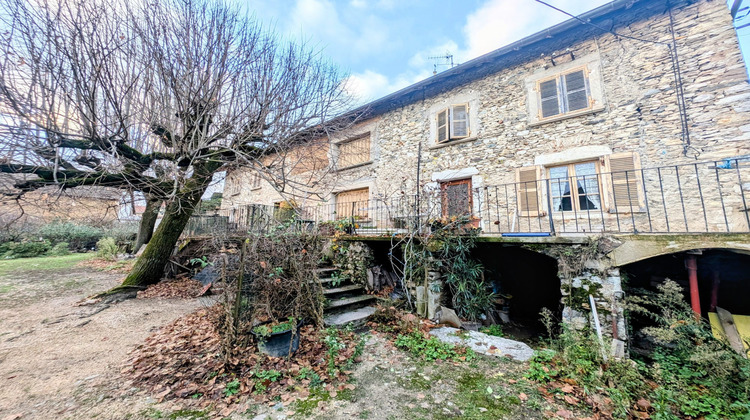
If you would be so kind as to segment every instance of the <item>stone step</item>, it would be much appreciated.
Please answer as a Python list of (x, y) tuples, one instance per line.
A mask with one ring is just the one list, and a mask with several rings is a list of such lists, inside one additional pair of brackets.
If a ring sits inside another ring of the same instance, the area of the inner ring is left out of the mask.
[(322, 274), (325, 275), (338, 271), (338, 269), (333, 267), (327, 267), (323, 268), (318, 268), (314, 271), (320, 275)]
[(336, 313), (325, 316), (324, 323), (326, 326), (341, 327), (351, 325), (355, 328), (364, 325), (368, 317), (376, 311), (376, 308), (371, 306), (366, 306), (354, 310)]
[(330, 300), (327, 305), (326, 310), (341, 308), (357, 304), (362, 304), (376, 299), (376, 297), (371, 295), (359, 295), (361, 296), (347, 297), (348, 298)]
[(348, 285), (334, 288), (326, 289), (322, 292), (326, 295), (336, 294), (341, 293), (361, 290), (364, 288), (360, 285), (354, 284), (350, 284), (352, 285)]
[[(333, 277), (325, 277), (319, 279), (321, 284), (325, 287), (329, 287), (329, 283), (333, 282), (335, 278)], [(340, 280), (340, 284), (334, 287), (338, 287), (343, 284), (352, 284), (350, 280), (344, 280), (338, 279)], [(313, 282), (311, 279), (311, 283)]]

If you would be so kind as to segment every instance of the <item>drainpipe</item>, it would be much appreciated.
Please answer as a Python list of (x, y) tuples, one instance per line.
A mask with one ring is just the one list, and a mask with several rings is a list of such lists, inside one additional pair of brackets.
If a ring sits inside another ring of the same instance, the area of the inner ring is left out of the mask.
[(697, 268), (697, 260), (696, 255), (688, 254), (685, 260), (685, 264), (688, 271), (689, 276), (689, 280), (691, 304), (692, 309), (696, 314), (696, 318), (700, 318), (701, 314), (699, 293), (698, 289)]

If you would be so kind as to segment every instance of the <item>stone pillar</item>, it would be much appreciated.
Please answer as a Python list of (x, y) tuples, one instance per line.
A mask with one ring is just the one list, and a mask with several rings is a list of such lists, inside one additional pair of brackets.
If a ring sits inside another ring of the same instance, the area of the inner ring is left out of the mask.
[(589, 324), (593, 330), (593, 321), (591, 307), (589, 301), (589, 295), (593, 296), (595, 302), (603, 337), (606, 344), (612, 342), (612, 353), (616, 356), (624, 356), (624, 344), (627, 339), (627, 334), (622, 303), (623, 295), (619, 268), (611, 268), (602, 270), (587, 268), (577, 276), (569, 280), (561, 279), (562, 302), (564, 306), (563, 313), (563, 321), (575, 328), (580, 329)]

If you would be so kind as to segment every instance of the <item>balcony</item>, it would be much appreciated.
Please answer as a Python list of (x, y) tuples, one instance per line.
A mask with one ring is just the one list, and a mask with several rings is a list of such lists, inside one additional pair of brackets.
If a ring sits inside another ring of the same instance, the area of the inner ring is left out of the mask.
[(216, 215), (193, 217), (185, 233), (190, 236), (220, 233), (241, 235), (250, 232), (267, 232), (284, 223), (308, 230), (317, 228), (326, 233), (325, 226), (338, 226), (353, 235), (376, 236), (413, 232), (426, 228), (434, 220), (455, 216), (467, 217), (485, 235), (520, 236), (548, 236), (618, 234), (750, 233), (750, 215), (747, 210), (750, 197), (750, 158), (694, 163), (607, 173), (554, 178), (473, 188), (462, 197), (446, 197), (439, 191), (430, 191), (419, 195), (303, 207), (283, 212), (271, 206), (252, 205), (220, 210)]

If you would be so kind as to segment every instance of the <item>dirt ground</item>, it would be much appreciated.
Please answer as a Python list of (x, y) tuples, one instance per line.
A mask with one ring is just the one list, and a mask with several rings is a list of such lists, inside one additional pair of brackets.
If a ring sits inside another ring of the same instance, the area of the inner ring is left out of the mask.
[[(53, 419), (185, 419), (194, 420), (223, 418), (214, 412), (197, 409), (189, 403), (157, 402), (154, 397), (133, 386), (119, 374), (129, 352), (141, 344), (151, 332), (181, 316), (213, 302), (208, 299), (133, 299), (114, 304), (78, 305), (85, 297), (118, 284), (124, 275), (80, 266), (81, 255), (0, 263), (0, 420)], [(261, 420), (310, 418), (321, 419), (433, 419), (456, 418), (478, 419), (581, 418), (586, 414), (560, 411), (561, 405), (542, 398), (532, 383), (522, 377), (527, 365), (507, 360), (482, 357), (468, 363), (426, 362), (394, 347), (386, 337), (377, 333), (369, 333), (362, 360), (354, 369), (351, 389), (337, 392), (313, 391), (308, 399), (289, 404), (240, 404), (237, 411), (224, 418)]]
[(83, 419), (92, 418), (123, 419), (145, 410), (153, 400), (142, 396), (127, 396), (128, 390), (121, 389), (120, 367), (128, 352), (140, 344), (155, 329), (207, 303), (196, 299), (133, 299), (110, 305), (75, 306), (78, 302), (90, 295), (117, 285), (122, 279), (123, 274), (97, 271), (77, 266), (78, 261), (72, 256), (43, 259), (41, 264), (36, 263), (41, 259), (16, 260), (10, 268), (0, 269), (0, 396), (0, 419)]

